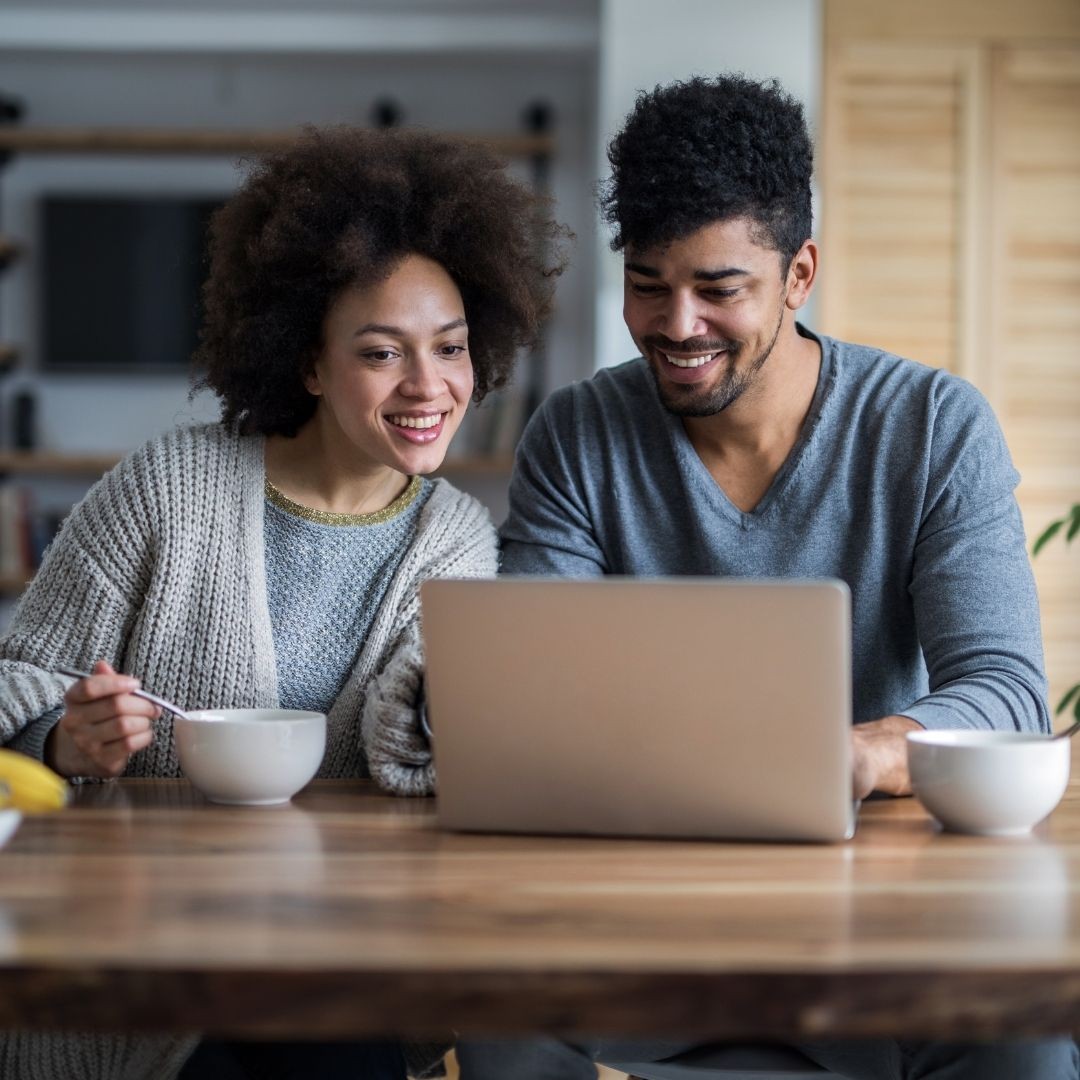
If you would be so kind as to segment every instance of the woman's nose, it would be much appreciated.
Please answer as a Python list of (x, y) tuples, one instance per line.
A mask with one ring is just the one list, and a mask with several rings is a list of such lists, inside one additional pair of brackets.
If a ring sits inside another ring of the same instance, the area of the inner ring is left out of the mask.
[(432, 400), (442, 392), (443, 382), (436, 359), (430, 357), (414, 356), (408, 362), (400, 388), (404, 396), (425, 400)]

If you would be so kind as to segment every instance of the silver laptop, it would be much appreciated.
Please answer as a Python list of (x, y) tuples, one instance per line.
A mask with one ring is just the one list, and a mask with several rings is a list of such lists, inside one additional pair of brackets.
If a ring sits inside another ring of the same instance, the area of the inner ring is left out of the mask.
[(854, 826), (851, 780), (850, 595), (842, 581), (610, 578), (591, 580), (516, 578), (429, 581), (422, 586), (422, 621), (427, 663), (427, 698), (438, 780), (439, 824), (454, 830), (833, 842), (851, 836)]

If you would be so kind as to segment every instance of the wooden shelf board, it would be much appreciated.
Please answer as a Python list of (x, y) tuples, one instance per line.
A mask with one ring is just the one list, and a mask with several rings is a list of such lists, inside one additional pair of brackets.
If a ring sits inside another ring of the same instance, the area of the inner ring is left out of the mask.
[[(121, 454), (73, 454), (54, 452), (0, 451), (0, 473), (43, 474), (88, 474), (103, 473), (114, 466), (121, 458)], [(472, 455), (447, 459), (436, 474), (490, 474), (494, 475), (511, 472), (513, 455)]]
[(512, 471), (513, 461), (513, 455), (494, 455), (490, 456), (473, 456), (451, 457), (446, 459), (435, 475), (458, 474), (488, 474), (493, 475), (508, 474)]
[(19, 451), (0, 451), (0, 473), (75, 475), (101, 474), (114, 466), (120, 459), (120, 454), (72, 454), (49, 452)]
[[(0, 150), (19, 153), (60, 154), (64, 153), (225, 154), (264, 153), (288, 148), (303, 133), (299, 130), (215, 130), (201, 129), (184, 130), (100, 128), (27, 128), (0, 126)], [(451, 138), (471, 139), (486, 145), (498, 154), (508, 157), (524, 157), (554, 154), (555, 140), (550, 134), (494, 135), (448, 133)]]

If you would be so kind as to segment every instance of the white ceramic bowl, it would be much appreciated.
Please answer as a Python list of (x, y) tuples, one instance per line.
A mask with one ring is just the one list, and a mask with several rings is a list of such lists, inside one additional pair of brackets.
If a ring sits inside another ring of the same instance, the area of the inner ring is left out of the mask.
[(218, 803), (248, 805), (272, 805), (286, 802), (313, 778), (324, 758), (327, 718), (321, 713), (279, 709), (219, 709), (189, 713), (190, 719), (174, 718), (175, 743), (181, 769), (194, 786), (210, 800)]
[(4, 809), (0, 809), (0, 847), (1, 849), (14, 833), (20, 824), (22, 816), (20, 811), (9, 808)]
[(1068, 739), (1053, 740), (1049, 736), (996, 731), (940, 730), (909, 733), (907, 737), (908, 760), (914, 794), (932, 815), (947, 830), (983, 835), (1023, 835), (1048, 815), (1060, 801), (1069, 780), (1071, 745)]

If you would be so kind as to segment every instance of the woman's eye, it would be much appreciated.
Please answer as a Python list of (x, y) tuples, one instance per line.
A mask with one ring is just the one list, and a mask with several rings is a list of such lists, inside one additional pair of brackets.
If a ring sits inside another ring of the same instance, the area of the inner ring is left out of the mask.
[(459, 344), (450, 344), (442, 347), (441, 351), (444, 356), (457, 357), (462, 355), (467, 352), (467, 347)]
[(390, 362), (396, 355), (394, 351), (386, 349), (368, 350), (363, 355), (364, 358), (378, 363)]

